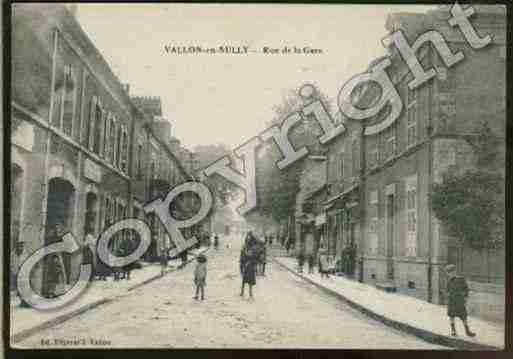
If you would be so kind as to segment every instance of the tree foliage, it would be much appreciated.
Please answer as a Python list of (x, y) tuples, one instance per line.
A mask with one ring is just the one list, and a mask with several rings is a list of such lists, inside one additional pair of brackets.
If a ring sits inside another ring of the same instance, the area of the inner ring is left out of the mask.
[[(200, 170), (206, 168), (215, 161), (225, 156), (230, 156), (231, 151), (229, 147), (223, 144), (211, 144), (207, 145), (198, 145), (193, 148), (198, 164)], [(224, 204), (233, 199), (235, 195), (237, 188), (234, 184), (228, 181), (221, 176), (215, 174), (206, 178), (202, 181), (209, 187)]]
[(478, 136), (471, 142), (475, 150), (477, 167), (462, 174), (446, 173), (440, 184), (434, 184), (431, 194), (431, 206), (437, 218), (443, 222), (450, 235), (467, 242), (472, 248), (496, 248), (503, 245), (505, 224), (504, 179), (500, 169), (501, 163), (496, 161), (498, 150), (498, 142), (485, 124)]
[[(297, 194), (300, 190), (299, 180), (303, 167), (303, 161), (298, 161), (285, 169), (281, 170), (277, 168), (276, 164), (283, 156), (271, 140), (262, 150), (257, 158), (257, 211), (261, 214), (270, 217), (279, 222), (283, 221), (294, 214)], [(317, 154), (324, 151), (318, 140), (321, 129), (317, 122), (312, 118), (306, 118), (290, 130), (289, 135), (290, 141), (296, 150), (304, 146), (308, 148), (310, 154)], [(299, 88), (287, 91), (284, 95), (281, 103), (274, 107), (275, 116), (269, 121), (268, 126), (279, 125), (291, 114), (302, 109), (305, 103), (299, 95)], [(332, 100), (324, 94), (317, 90), (314, 96), (322, 100), (331, 113)]]
[(504, 228), (504, 202), (499, 199), (503, 197), (502, 185), (504, 180), (500, 174), (481, 171), (467, 171), (462, 175), (446, 174), (440, 184), (435, 184), (431, 196), (431, 204), (436, 217), (444, 223), (449, 233), (459, 239), (467, 241), (473, 248), (496, 247), (502, 243), (503, 235), (497, 229)]

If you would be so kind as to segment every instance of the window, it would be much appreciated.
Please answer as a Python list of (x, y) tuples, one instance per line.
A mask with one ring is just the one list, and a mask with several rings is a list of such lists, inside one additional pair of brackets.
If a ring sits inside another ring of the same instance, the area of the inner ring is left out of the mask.
[(133, 218), (137, 218), (139, 219), (141, 212), (140, 208), (139, 207), (134, 205), (133, 210)]
[(114, 164), (115, 158), (115, 152), (116, 130), (116, 123), (114, 117), (111, 117), (110, 121), (109, 132), (109, 153), (108, 157), (112, 164)]
[(102, 128), (102, 119), (103, 111), (99, 102), (97, 102), (95, 107), (94, 116), (93, 121), (94, 119), (94, 130), (93, 132), (94, 134), (92, 138), (93, 146), (93, 152), (97, 154), (98, 155), (100, 155), (101, 140)]
[(91, 151), (93, 150), (94, 138), (95, 121), (96, 115), (96, 111), (98, 100), (96, 96), (93, 96), (91, 100), (91, 105), (89, 119), (89, 124), (86, 128), (86, 134), (87, 146)]
[(63, 132), (67, 135), (71, 137), (72, 135), (74, 115), (75, 113), (75, 99), (76, 95), (75, 82), (74, 74), (71, 65), (66, 65), (64, 68), (64, 89), (62, 95), (63, 96), (62, 103), (62, 126)]
[(117, 220), (122, 220), (125, 216), (125, 207), (122, 205), (123, 204), (118, 202), (117, 215)]
[(103, 123), (104, 127), (103, 134), (103, 140), (102, 157), (107, 158), (108, 158), (109, 150), (109, 146), (110, 132), (109, 134), (110, 127), (110, 123), (111, 115), (112, 114), (109, 113), (105, 114)]
[(344, 152), (340, 152), (338, 156), (338, 167), (339, 165), (338, 171), (339, 179), (342, 180), (344, 176)]
[(359, 168), (359, 155), (360, 155), (359, 151), (359, 147), (358, 140), (357, 139), (353, 139), (352, 144), (352, 176), (358, 176)]
[(122, 149), (121, 158), (122, 156), (121, 165), (121, 170), (126, 173), (127, 173), (128, 169), (128, 165), (127, 161), (128, 155), (128, 139), (127, 132), (125, 128), (123, 128), (122, 137)]
[(416, 144), (417, 140), (417, 128), (416, 109), (416, 105), (412, 106), (408, 108), (407, 130), (407, 147), (410, 147)]
[(121, 155), (122, 143), (122, 136), (123, 132), (122, 125), (120, 124), (117, 129), (116, 142), (116, 157), (115, 164), (117, 168), (121, 168), (121, 161), (122, 153)]
[(375, 145), (370, 148), (369, 155), (368, 163), (370, 168), (374, 168), (374, 167), (378, 166), (379, 160), (379, 153), (377, 145)]
[(417, 90), (411, 90), (408, 86), (408, 90), (407, 121), (407, 147), (410, 147), (416, 144), (417, 140)]
[(386, 146), (386, 156), (387, 160), (390, 159), (391, 159), (395, 156), (396, 152), (396, 141), (395, 132), (392, 136), (387, 139)]
[(416, 256), (417, 242), (417, 208), (416, 204), (417, 200), (417, 177), (416, 175), (407, 179), (406, 184), (406, 205), (407, 223), (406, 250), (406, 256)]
[(104, 224), (104, 228), (107, 228), (111, 223), (111, 203), (110, 199), (106, 194), (105, 199), (105, 207)]
[(138, 143), (136, 154), (136, 176), (137, 178), (141, 178), (142, 176), (142, 163), (143, 149), (143, 145), (140, 143)]
[(379, 222), (378, 211), (378, 191), (370, 192), (369, 211), (369, 254), (377, 255), (378, 250), (378, 226)]
[(150, 165), (150, 179), (155, 179), (156, 177), (156, 165), (154, 161), (152, 160), (151, 164)]

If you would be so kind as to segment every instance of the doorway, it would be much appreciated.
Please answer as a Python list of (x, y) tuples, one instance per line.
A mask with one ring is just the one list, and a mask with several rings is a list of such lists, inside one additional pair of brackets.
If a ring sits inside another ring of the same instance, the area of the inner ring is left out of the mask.
[(98, 198), (96, 194), (92, 192), (88, 192), (86, 196), (86, 210), (85, 214), (84, 235), (91, 234), (96, 237), (96, 228), (97, 208)]
[(392, 194), (387, 195), (386, 206), (387, 218), (386, 216), (387, 224), (387, 246), (386, 250), (387, 264), (387, 280), (394, 280), (394, 264), (393, 260), (394, 248), (394, 238), (395, 230), (394, 225), (395, 221), (394, 204), (394, 195)]
[[(72, 227), (74, 203), (75, 190), (72, 184), (67, 180), (60, 178), (51, 178), (48, 184), (47, 213), (45, 231), (45, 245), (49, 245), (59, 239), (55, 232), (55, 228), (58, 223), (62, 225), (63, 229), (63, 234), (70, 231)], [(71, 262), (71, 254), (67, 253), (62, 253), (62, 257), (64, 268), (65, 276), (67, 284), (70, 284)], [(43, 276), (43, 283), (46, 283), (45, 273)]]

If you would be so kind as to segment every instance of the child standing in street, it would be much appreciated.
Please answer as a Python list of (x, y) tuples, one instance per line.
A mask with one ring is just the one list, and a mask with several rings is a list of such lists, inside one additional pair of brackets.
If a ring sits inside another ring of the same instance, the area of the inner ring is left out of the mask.
[(324, 277), (329, 278), (329, 274), (328, 267), (329, 266), (328, 259), (327, 255), (323, 253), (322, 252), (319, 256), (319, 260), (318, 267), (319, 272), (322, 278)]
[(300, 251), (299, 255), (298, 256), (298, 271), (299, 273), (303, 273), (303, 268), (304, 264), (305, 256), (303, 252), (304, 251)]
[(477, 335), (470, 330), (467, 320), (466, 302), (468, 297), (469, 291), (467, 283), (464, 277), (456, 275), (456, 265), (448, 265), (445, 269), (448, 278), (447, 289), (448, 300), (447, 307), (447, 313), (450, 319), (451, 331), (451, 336), (457, 336), (455, 325), (455, 317), (459, 317), (463, 322), (467, 336), (472, 337)]
[(197, 264), (194, 273), (194, 281), (196, 288), (195, 296), (192, 298), (198, 300), (199, 294), (201, 291), (201, 300), (204, 300), (204, 288), (206, 284), (207, 268), (207, 258), (201, 253), (197, 258)]

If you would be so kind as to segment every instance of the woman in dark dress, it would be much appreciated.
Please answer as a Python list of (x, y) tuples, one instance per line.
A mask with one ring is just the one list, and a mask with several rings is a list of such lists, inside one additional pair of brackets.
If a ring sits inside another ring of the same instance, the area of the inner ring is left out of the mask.
[(54, 298), (62, 294), (58, 287), (64, 285), (65, 278), (64, 277), (64, 270), (58, 256), (55, 254), (51, 254), (53, 255), (48, 256), (50, 264), (47, 270), (47, 287), (48, 289), (46, 294), (48, 298)]
[(240, 268), (242, 279), (242, 283), (240, 296), (244, 296), (244, 292), (245, 284), (247, 283), (249, 287), (249, 297), (252, 298), (253, 297), (252, 288), (256, 283), (256, 270), (258, 258), (257, 242), (256, 239), (251, 232), (249, 232), (246, 241), (242, 250), (241, 249), (240, 264)]
[(456, 265), (448, 265), (445, 269), (448, 277), (447, 290), (448, 299), (447, 308), (447, 313), (450, 319), (451, 331), (452, 337), (457, 335), (455, 327), (455, 317), (459, 317), (463, 322), (467, 336), (473, 337), (476, 335), (470, 329), (467, 320), (466, 302), (468, 297), (469, 291), (467, 283), (464, 277), (456, 275)]

